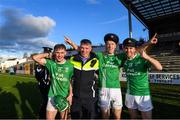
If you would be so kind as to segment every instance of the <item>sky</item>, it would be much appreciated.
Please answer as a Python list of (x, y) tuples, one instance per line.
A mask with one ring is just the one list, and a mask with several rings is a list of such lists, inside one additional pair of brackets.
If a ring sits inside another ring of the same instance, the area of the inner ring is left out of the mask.
[[(0, 57), (7, 58), (22, 58), (25, 52), (29, 55), (33, 53), (39, 53), (43, 51), (42, 47), (49, 47), (53, 48), (54, 45), (58, 43), (64, 43), (64, 36), (71, 38), (75, 43), (79, 45), (81, 39), (90, 39), (94, 45), (104, 44), (103, 38), (105, 34), (110, 33), (114, 33), (118, 35), (121, 44), (125, 38), (129, 37), (128, 18), (128, 11), (122, 4), (119, 0), (0, 0)], [(145, 27), (132, 15), (132, 22), (133, 38), (137, 39), (141, 38), (148, 39), (148, 30), (142, 31)], [(71, 46), (66, 45), (68, 49)]]

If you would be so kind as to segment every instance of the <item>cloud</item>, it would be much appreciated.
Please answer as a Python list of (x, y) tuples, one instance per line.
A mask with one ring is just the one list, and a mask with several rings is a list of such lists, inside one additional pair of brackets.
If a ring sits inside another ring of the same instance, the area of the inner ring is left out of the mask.
[(7, 40), (27, 39), (28, 39), (40, 37), (44, 37), (47, 36), (50, 31), (50, 30), (54, 25), (55, 27), (55, 22), (51, 19), (45, 16), (43, 17), (36, 17), (32, 15), (21, 15), (20, 11), (16, 9), (5, 9), (0, 13), (2, 13), (2, 17), (4, 17), (5, 21), (3, 25), (1, 26), (0, 27), (0, 39)]
[(56, 43), (55, 43), (51, 41), (46, 38), (34, 38), (36, 39), (31, 39), (24, 41), (19, 41), (17, 40), (13, 45), (12, 43), (8, 44), (9, 43), (2, 43), (2, 45), (0, 41), (0, 46), (1, 50), (5, 50), (11, 53), (16, 52), (18, 53), (19, 51), (30, 52), (36, 52), (43, 49), (41, 48), (44, 47), (49, 47), (53, 48)]
[(122, 17), (111, 20), (99, 23), (100, 24), (110, 24), (115, 22), (124, 21), (122, 20), (127, 20), (127, 16), (122, 16)]
[(85, 1), (89, 4), (99, 4), (100, 2), (100, 0), (87, 0)]
[(46, 16), (34, 16), (30, 14), (23, 14), (23, 13), (20, 9), (12, 8), (5, 8), (0, 11), (1, 22), (0, 29), (0, 49), (6, 49), (10, 51), (23, 50), (27, 51), (28, 50), (35, 50), (43, 46), (46, 46), (53, 47), (55, 43), (51, 41), (47, 38), (52, 29), (56, 24), (56, 22), (52, 19)]
[(46, 47), (44, 46), (53, 48), (55, 44), (55, 43), (45, 38), (37, 38), (35, 39), (27, 40), (26, 43), (21, 42), (18, 44), (24, 48), (22, 49), (26, 49), (26, 47), (30, 46), (30, 48), (27, 48), (30, 50), (38, 48), (39, 50), (39, 47)]

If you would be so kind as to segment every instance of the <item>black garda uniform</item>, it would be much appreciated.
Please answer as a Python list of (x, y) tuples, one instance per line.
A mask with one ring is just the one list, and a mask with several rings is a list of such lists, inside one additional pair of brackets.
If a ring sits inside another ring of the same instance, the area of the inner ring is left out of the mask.
[[(44, 66), (37, 64), (35, 68), (35, 77), (38, 82), (38, 86), (42, 96), (42, 102), (40, 108), (39, 114), (39, 118), (44, 119), (46, 118), (46, 109), (48, 98), (48, 94), (50, 86), (50, 78), (48, 69)], [(47, 47), (43, 47), (44, 49), (44, 53), (48, 53), (51, 52), (52, 48)]]
[(98, 71), (99, 66), (99, 62), (95, 54), (94, 53), (90, 53), (90, 57), (87, 59), (85, 63), (83, 63), (82, 58), (80, 55), (80, 54), (75, 55), (70, 58), (70, 62), (74, 65), (73, 87), (73, 100), (71, 108), (71, 118), (74, 119), (91, 119), (96, 118), (97, 110), (97, 103), (98, 97), (97, 92), (98, 94), (97, 85), (97, 79), (95, 76), (97, 69)]

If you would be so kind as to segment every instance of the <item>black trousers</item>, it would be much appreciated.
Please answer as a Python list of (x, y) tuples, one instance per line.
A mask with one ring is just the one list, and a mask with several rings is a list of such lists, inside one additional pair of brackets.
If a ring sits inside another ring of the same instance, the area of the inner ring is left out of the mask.
[(42, 100), (40, 107), (39, 114), (39, 118), (41, 119), (45, 119), (46, 117), (46, 109), (48, 100), (48, 96), (49, 88), (51, 86), (46, 86), (38, 85), (40, 92), (41, 92)]
[(99, 114), (98, 110), (97, 99), (87, 98), (81, 98), (73, 97), (73, 100), (71, 108), (71, 118), (74, 119), (94, 119), (98, 118)]

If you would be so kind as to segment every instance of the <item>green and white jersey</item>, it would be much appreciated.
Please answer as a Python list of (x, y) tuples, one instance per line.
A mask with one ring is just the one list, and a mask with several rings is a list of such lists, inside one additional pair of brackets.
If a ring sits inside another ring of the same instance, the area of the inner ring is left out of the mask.
[(109, 55), (102, 52), (97, 52), (96, 54), (99, 60), (99, 81), (98, 83), (100, 88), (120, 88), (120, 81), (119, 79), (120, 67), (122, 60), (122, 56), (121, 54), (117, 55)]
[(51, 79), (50, 77), (51, 82), (49, 91), (48, 95), (49, 97), (53, 97), (59, 95), (64, 96), (62, 97), (67, 97), (69, 93), (70, 84), (71, 78), (73, 74), (73, 65), (68, 61), (67, 61), (63, 64), (59, 64), (52, 60), (46, 59), (46, 63), (45, 65), (48, 69), (50, 73), (50, 75)]
[(126, 73), (127, 83), (127, 93), (129, 93), (131, 95), (135, 95), (139, 96), (150, 95), (149, 85), (148, 78), (148, 68), (152, 65), (149, 62), (141, 57), (140, 54), (136, 54), (136, 56), (132, 59), (127, 59), (124, 65), (124, 69)]

